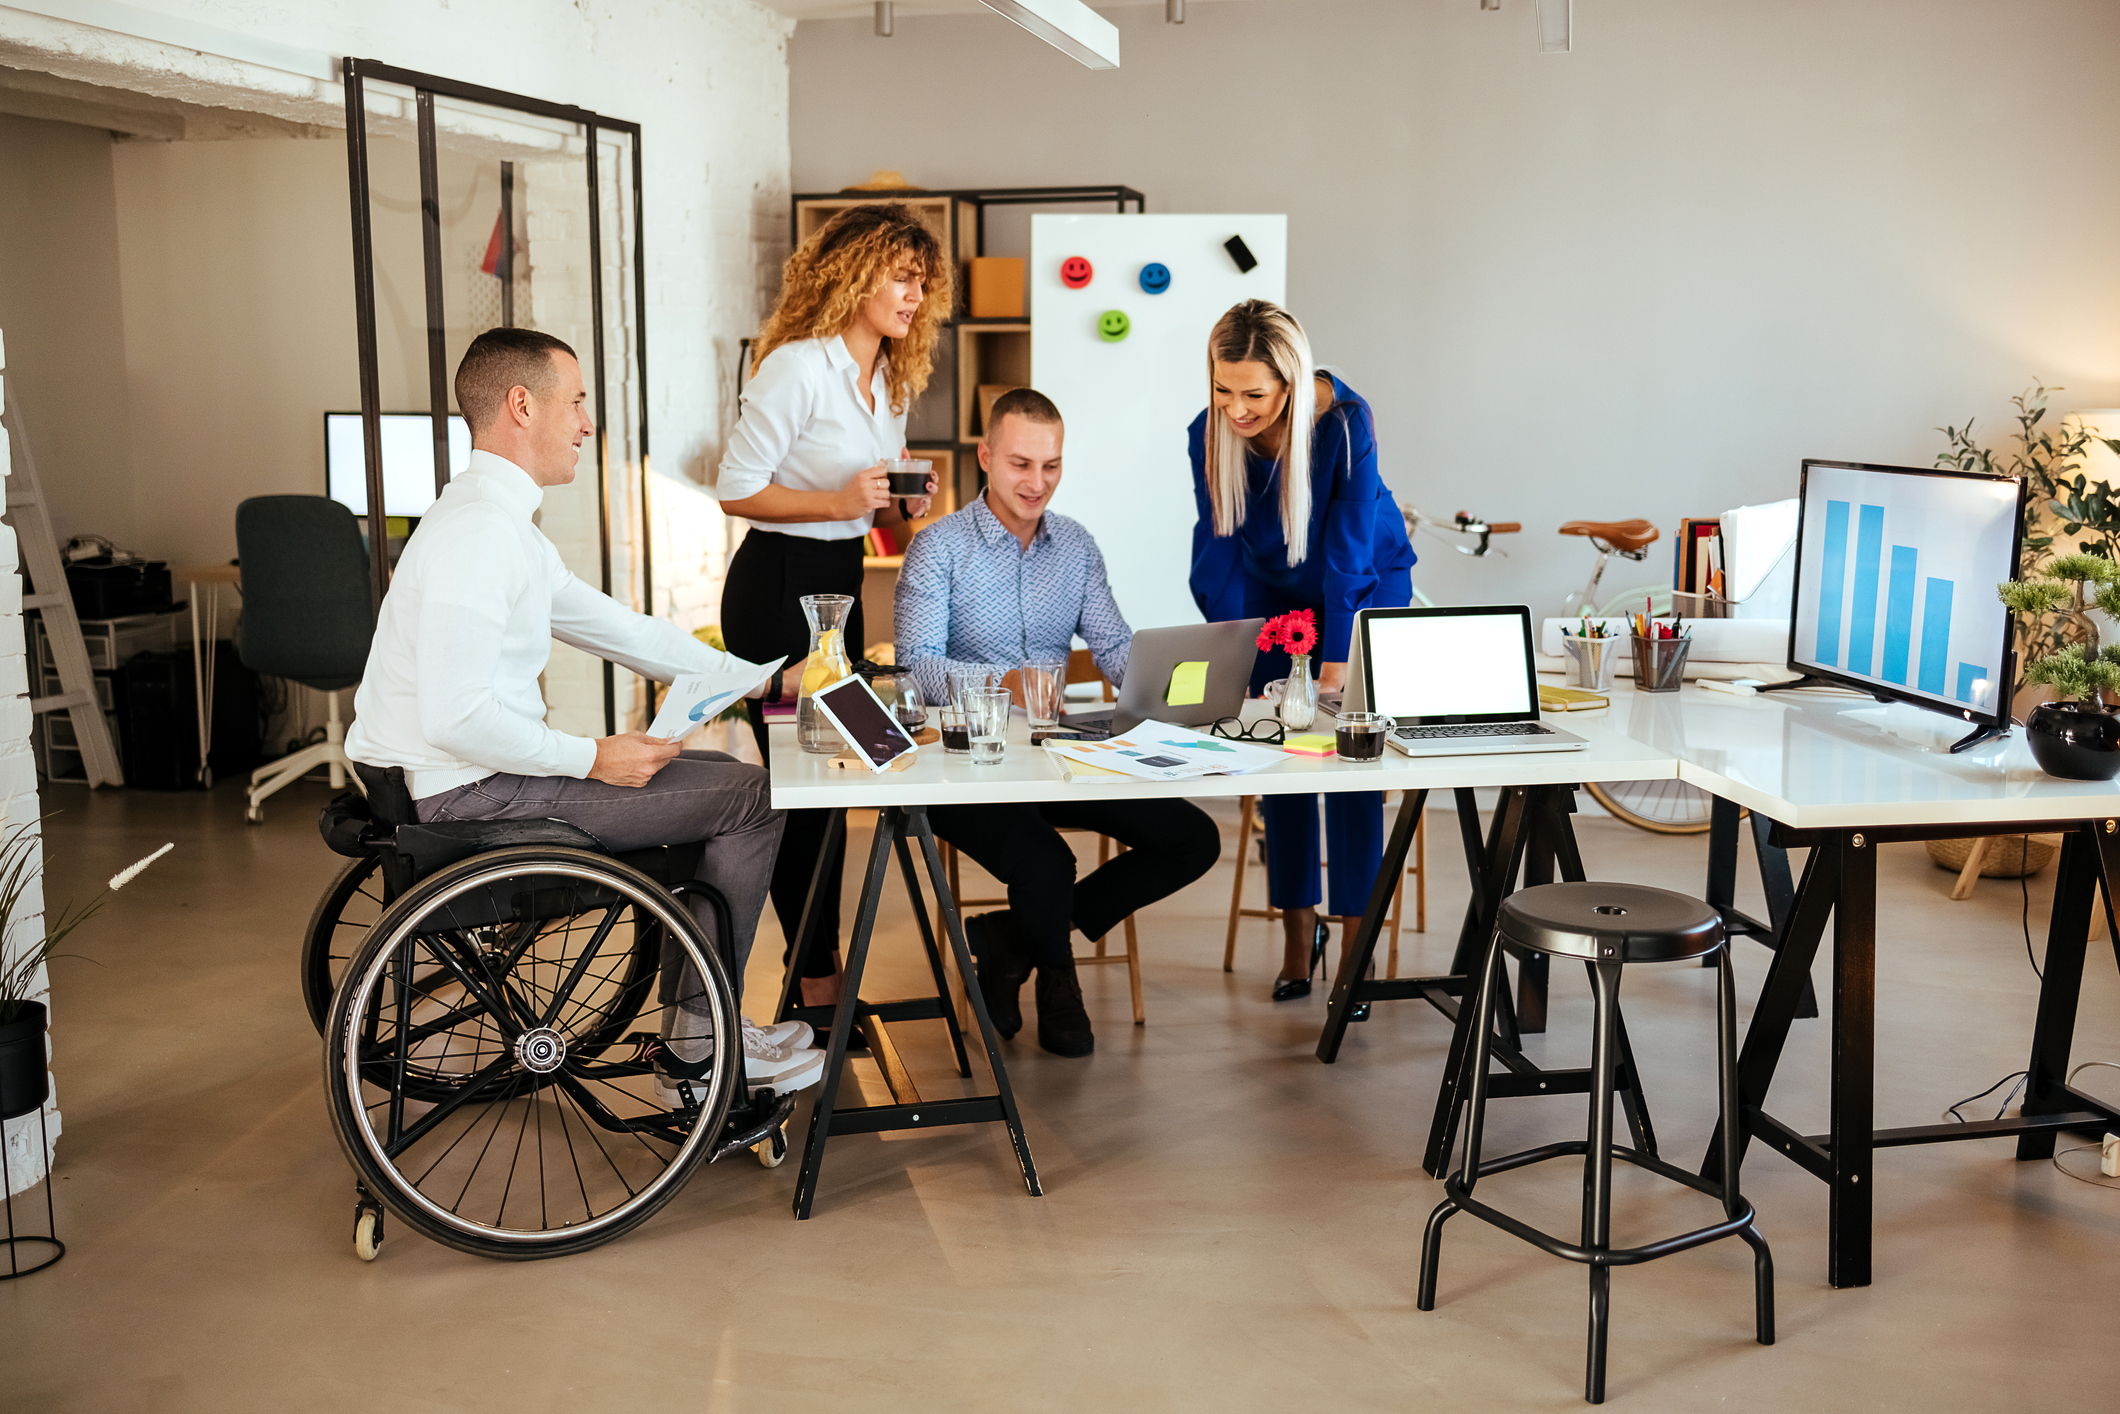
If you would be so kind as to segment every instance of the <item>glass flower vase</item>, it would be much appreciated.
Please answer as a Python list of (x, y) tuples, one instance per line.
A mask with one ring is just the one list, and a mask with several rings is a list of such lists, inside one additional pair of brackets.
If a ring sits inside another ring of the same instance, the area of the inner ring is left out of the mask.
[(1277, 708), (1279, 719), (1288, 732), (1303, 732), (1311, 728), (1316, 716), (1318, 691), (1317, 684), (1311, 673), (1309, 655), (1293, 655), (1291, 659), (1291, 670)]

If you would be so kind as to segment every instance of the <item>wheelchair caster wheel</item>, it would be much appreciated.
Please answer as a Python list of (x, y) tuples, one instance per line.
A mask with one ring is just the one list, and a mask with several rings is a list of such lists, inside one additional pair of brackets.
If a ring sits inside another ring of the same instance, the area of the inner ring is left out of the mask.
[(372, 1262), (378, 1255), (384, 1239), (382, 1211), (380, 1207), (364, 1203), (357, 1207), (354, 1244), (356, 1254), (363, 1262)]
[(784, 1162), (789, 1150), (785, 1123), (775, 1128), (768, 1136), (753, 1147), (759, 1162), (765, 1168), (776, 1168)]
[(262, 825), (264, 821), (264, 813), (261, 806), (253, 804), (246, 806), (244, 817), (247, 823), (251, 825)]

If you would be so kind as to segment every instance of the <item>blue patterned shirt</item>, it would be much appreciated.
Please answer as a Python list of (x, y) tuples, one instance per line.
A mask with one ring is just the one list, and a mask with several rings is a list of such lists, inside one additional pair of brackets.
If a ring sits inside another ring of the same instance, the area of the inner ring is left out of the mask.
[(895, 598), (896, 655), (929, 701), (942, 702), (949, 669), (974, 665), (1013, 669), (1026, 659), (1065, 661), (1078, 633), (1115, 687), (1123, 679), (1132, 635), (1110, 592), (1102, 555), (1089, 531), (1074, 520), (1047, 511), (1027, 550), (994, 516), (983, 497), (922, 530), (910, 541), (901, 568)]

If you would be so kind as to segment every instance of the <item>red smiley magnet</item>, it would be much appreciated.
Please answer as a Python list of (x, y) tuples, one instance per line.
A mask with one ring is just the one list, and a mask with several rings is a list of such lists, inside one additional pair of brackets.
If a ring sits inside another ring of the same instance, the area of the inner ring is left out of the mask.
[(1080, 289), (1085, 287), (1091, 282), (1093, 275), (1093, 268), (1090, 261), (1080, 256), (1073, 256), (1063, 261), (1060, 268), (1061, 277), (1065, 285), (1071, 289)]

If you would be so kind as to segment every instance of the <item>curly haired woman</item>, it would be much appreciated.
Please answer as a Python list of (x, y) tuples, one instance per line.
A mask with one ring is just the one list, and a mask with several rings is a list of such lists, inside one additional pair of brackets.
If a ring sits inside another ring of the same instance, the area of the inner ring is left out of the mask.
[[(723, 510), (754, 522), (730, 564), (722, 598), (722, 628), (730, 651), (752, 661), (805, 656), (809, 630), (798, 600), (812, 594), (845, 594), (855, 599), (845, 641), (864, 643), (861, 604), (865, 539), (873, 524), (897, 525), (927, 513), (930, 497), (892, 499), (882, 462), (902, 455), (908, 406), (929, 382), (935, 339), (951, 305), (951, 266), (938, 240), (909, 208), (896, 203), (859, 205), (838, 212), (786, 261), (778, 304), (754, 343), (752, 375), (718, 477)], [(797, 936), (811, 875), (828, 831), (829, 816), (822, 810), (790, 812), (770, 892), (785, 937)], [(818, 934), (802, 986), (806, 1004), (836, 1002), (840, 859), (828, 863)]]

